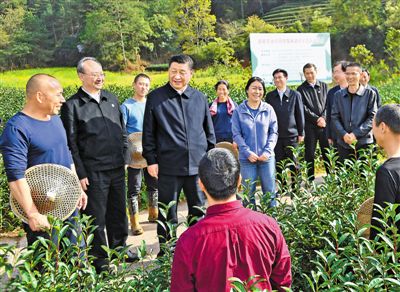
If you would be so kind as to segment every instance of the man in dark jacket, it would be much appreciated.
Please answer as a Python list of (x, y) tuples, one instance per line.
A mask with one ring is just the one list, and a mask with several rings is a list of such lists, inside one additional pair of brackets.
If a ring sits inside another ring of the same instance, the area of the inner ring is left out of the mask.
[[(125, 246), (128, 233), (128, 226), (126, 212), (125, 181), (125, 172), (124, 168), (127, 145), (126, 133), (122, 115), (117, 98), (112, 94), (102, 89), (104, 82), (104, 75), (101, 64), (95, 59), (90, 57), (85, 57), (78, 62), (77, 71), (82, 84), (77, 93), (68, 99), (61, 109), (61, 117), (67, 136), (68, 143), (82, 188), (87, 194), (89, 199), (85, 214), (93, 216), (96, 227), (94, 233), (93, 246), (90, 253), (95, 257), (94, 264), (98, 273), (108, 268), (107, 252), (101, 247), (108, 245), (111, 249)], [(129, 251), (127, 261), (132, 261), (138, 258)]]
[(293, 153), (290, 147), (297, 147), (298, 143), (304, 141), (304, 109), (301, 96), (297, 91), (294, 91), (287, 87), (287, 83), (288, 75), (286, 70), (282, 69), (277, 69), (272, 73), (276, 89), (268, 93), (267, 94), (265, 100), (274, 108), (278, 121), (278, 140), (274, 150), (276, 159), (278, 179), (281, 179), (282, 170), (287, 167), (281, 168), (282, 161), (288, 158), (294, 162), (290, 166), (293, 176), (296, 172), (296, 168)]
[(360, 82), (364, 87), (371, 89), (376, 93), (377, 97), (377, 104), (378, 110), (381, 106), (381, 98), (379, 92), (379, 91), (376, 87), (369, 84), (370, 78), (370, 72), (366, 69), (364, 68), (362, 71)]
[(309, 180), (314, 180), (314, 164), (317, 142), (318, 142), (321, 150), (323, 159), (325, 163), (325, 168), (328, 173), (328, 162), (327, 153), (329, 145), (326, 133), (326, 108), (327, 88), (327, 84), (318, 80), (317, 79), (317, 69), (315, 65), (311, 63), (308, 63), (303, 66), (303, 72), (306, 79), (296, 90), (301, 94), (304, 107), (305, 121), (305, 157), (308, 167), (308, 176)]
[[(178, 202), (180, 191), (184, 191), (189, 209), (189, 219), (193, 216), (201, 217), (204, 213), (196, 207), (204, 206), (205, 198), (198, 184), (198, 168), (199, 162), (205, 152), (215, 146), (215, 136), (211, 117), (205, 95), (188, 85), (193, 73), (193, 61), (188, 55), (178, 55), (172, 57), (169, 62), (169, 82), (165, 85), (152, 91), (148, 96), (145, 111), (143, 127), (143, 155), (147, 161), (149, 174), (158, 178), (159, 202), (167, 205), (172, 201)], [(160, 211), (158, 219), (162, 222), (169, 220), (173, 223), (177, 223), (177, 206), (173, 205), (169, 210), (167, 218), (163, 217)], [(165, 243), (168, 239), (169, 232), (162, 225), (158, 223), (157, 232), (160, 244)], [(162, 248), (158, 256), (163, 254)]]
[(352, 145), (355, 145), (356, 150), (367, 148), (373, 142), (372, 129), (372, 124), (373, 118), (377, 111), (377, 97), (375, 92), (371, 89), (366, 88), (360, 84), (360, 80), (362, 71), (360, 64), (356, 63), (350, 63), (346, 66), (345, 73), (348, 84), (348, 88), (336, 92), (332, 112), (332, 119), (334, 130), (336, 131), (339, 156), (341, 161), (352, 157), (357, 156)]
[(348, 62), (343, 60), (341, 61), (336, 61), (333, 66), (333, 78), (337, 86), (332, 87), (327, 93), (326, 110), (326, 128), (327, 136), (329, 144), (336, 149), (336, 134), (334, 130), (333, 131), (333, 126), (331, 118), (332, 109), (334, 101), (334, 97), (335, 93), (341, 89), (347, 88), (348, 86), (345, 74), (345, 68)]

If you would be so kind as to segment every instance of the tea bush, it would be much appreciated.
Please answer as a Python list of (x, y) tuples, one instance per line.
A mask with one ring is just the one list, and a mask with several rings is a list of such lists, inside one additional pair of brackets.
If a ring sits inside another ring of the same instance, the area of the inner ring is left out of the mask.
[[(289, 195), (291, 200), (281, 201), (277, 208), (269, 209), (269, 198), (262, 198), (257, 206), (259, 210), (276, 218), (280, 225), (290, 250), (293, 266), (293, 291), (344, 291), (399, 290), (398, 234), (388, 236), (385, 229), (381, 234), (381, 242), (375, 242), (364, 239), (355, 227), (355, 211), (362, 202), (373, 194), (375, 171), (378, 165), (376, 154), (372, 149), (355, 162), (349, 161), (343, 166), (338, 165), (334, 152), (330, 151), (330, 172), (319, 185), (308, 181), (304, 162), (300, 162), (298, 174), (293, 175), (295, 184), (278, 186), (280, 195)], [(144, 243), (139, 249), (141, 264), (134, 270), (123, 261), (123, 250), (116, 251), (108, 250), (109, 254), (113, 256), (113, 264), (118, 268), (108, 274), (96, 275), (89, 256), (85, 261), (75, 255), (87, 252), (74, 247), (70, 248), (69, 242), (64, 239), (57, 245), (45, 240), (36, 243), (34, 250), (24, 250), (20, 252), (12, 246), (0, 246), (0, 275), (7, 283), (8, 289), (17, 291), (40, 290), (48, 291), (81, 290), (118, 291), (122, 290), (143, 291), (163, 291), (168, 290), (174, 242), (175, 237), (167, 247), (166, 256), (149, 264), (145, 264), (146, 250)], [(21, 90), (0, 87), (0, 113), (3, 123), (23, 107), (25, 93)], [(8, 204), (8, 189), (3, 166), (0, 162), (0, 202), (2, 208), (0, 214), (0, 230), (12, 230), (20, 223), (10, 210)], [(382, 87), (383, 102), (397, 101), (400, 85), (393, 81), (393, 86)], [(108, 89), (118, 95), (121, 101), (132, 95), (130, 87), (111, 86)], [(235, 101), (240, 102), (246, 97), (243, 87), (232, 86), (231, 95)], [(206, 93), (210, 101), (216, 96), (212, 83), (196, 86)], [(90, 229), (88, 219), (82, 218), (82, 225), (86, 227), (85, 239), (87, 243), (91, 240)], [(390, 206), (384, 213), (397, 221), (399, 216), (393, 218), (394, 206)], [(64, 91), (67, 97), (76, 91), (77, 87), (67, 87)], [(291, 175), (287, 168), (281, 175), (286, 179)], [(43, 273), (36, 271), (39, 263), (45, 269)], [(303, 153), (300, 147), (295, 154), (299, 159)], [(248, 286), (247, 279), (240, 279), (244, 285)], [(67, 246), (67, 253), (58, 247)], [(238, 288), (241, 282), (235, 282)]]

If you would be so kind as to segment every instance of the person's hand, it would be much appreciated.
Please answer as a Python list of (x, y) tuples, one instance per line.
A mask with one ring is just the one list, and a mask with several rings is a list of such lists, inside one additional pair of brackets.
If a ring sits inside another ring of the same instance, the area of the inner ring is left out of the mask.
[(346, 144), (350, 145), (354, 142), (357, 141), (357, 140), (354, 134), (352, 133), (346, 133), (343, 137), (343, 139)]
[(323, 128), (327, 127), (326, 126), (326, 122), (325, 118), (321, 117), (319, 117), (317, 121), (317, 126)]
[(254, 153), (252, 151), (248, 157), (248, 160), (252, 163), (258, 162), (256, 161), (260, 158)]
[(50, 225), (48, 221), (47, 216), (41, 214), (37, 212), (30, 214), (28, 218), (28, 224), (31, 230), (34, 231), (41, 231), (47, 228), (50, 228)]
[(350, 144), (351, 144), (357, 141), (357, 139), (355, 135), (353, 134), (355, 133), (350, 133), (349, 136), (350, 140)]
[(304, 142), (304, 136), (298, 136), (298, 143), (300, 143)]
[(88, 197), (84, 191), (82, 190), (80, 199), (78, 201), (77, 208), (81, 210), (85, 210), (87, 205), (88, 199)]
[(329, 145), (333, 145), (333, 139), (328, 138), (328, 141)]
[(87, 189), (88, 184), (89, 186), (89, 181), (87, 177), (80, 180), (80, 182), (81, 186), (83, 191), (86, 191)]
[(238, 147), (237, 143), (234, 142), (232, 143), (233, 149), (238, 150)]
[(264, 153), (263, 155), (259, 156), (258, 161), (263, 161), (263, 162), (268, 160), (269, 158), (268, 154)]
[(158, 164), (153, 164), (148, 166), (147, 165), (147, 170), (149, 174), (153, 177), (158, 178), (158, 173), (159, 169)]

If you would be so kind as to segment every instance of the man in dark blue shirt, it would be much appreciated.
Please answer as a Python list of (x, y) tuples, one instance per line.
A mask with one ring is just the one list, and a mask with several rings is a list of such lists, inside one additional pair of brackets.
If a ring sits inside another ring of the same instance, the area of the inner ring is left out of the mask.
[[(215, 146), (215, 135), (206, 97), (202, 93), (188, 85), (192, 76), (193, 66), (193, 61), (188, 55), (178, 55), (172, 57), (169, 62), (169, 82), (165, 85), (156, 89), (149, 94), (146, 105), (143, 128), (143, 155), (147, 161), (149, 174), (154, 177), (158, 177), (159, 201), (167, 205), (172, 201), (177, 202), (182, 188), (185, 194), (189, 209), (189, 217), (195, 216), (199, 217), (204, 214), (197, 208), (204, 205), (205, 198), (198, 184), (198, 168), (199, 162), (205, 152)], [(177, 206), (173, 205), (169, 210), (167, 218), (163, 218), (161, 211), (158, 218), (162, 223), (168, 220), (173, 223), (177, 223)], [(168, 231), (164, 229), (162, 225), (158, 224), (157, 232), (160, 244), (168, 240)], [(158, 255), (164, 254), (162, 249)]]
[[(3, 156), (6, 173), (11, 193), (17, 201), (24, 211), (28, 218), (28, 224), (24, 224), (24, 228), (27, 234), (28, 245), (32, 245), (38, 236), (47, 237), (47, 234), (42, 229), (50, 227), (47, 217), (39, 212), (32, 199), (29, 187), (25, 178), (25, 172), (27, 168), (40, 164), (48, 163), (61, 165), (74, 170), (71, 154), (68, 148), (66, 136), (65, 132), (58, 114), (62, 105), (65, 101), (63, 94), (63, 90), (60, 84), (54, 77), (44, 74), (36, 74), (29, 79), (26, 86), (26, 103), (23, 109), (11, 118), (7, 123), (0, 139), (0, 145)], [(82, 209), (86, 209), (87, 197), (83, 191), (82, 195), (77, 207)], [(77, 210), (71, 215), (76, 216)]]

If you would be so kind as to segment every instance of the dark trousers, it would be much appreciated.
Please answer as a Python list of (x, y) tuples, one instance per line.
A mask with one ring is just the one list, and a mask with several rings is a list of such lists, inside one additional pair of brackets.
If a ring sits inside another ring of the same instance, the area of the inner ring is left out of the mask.
[[(291, 176), (296, 175), (297, 171), (297, 167), (296, 166), (297, 162), (295, 161), (292, 149), (289, 147), (297, 147), (298, 143), (297, 137), (291, 137), (289, 138), (278, 138), (277, 143), (274, 150), (276, 162), (276, 171), (278, 179), (282, 184), (286, 184), (285, 183), (282, 179), (282, 175), (281, 174), (283, 170), (287, 168), (288, 163), (291, 163), (289, 167), (291, 171)], [(288, 161), (282, 167), (282, 161), (286, 159), (291, 159), (292, 163)]]
[(305, 160), (307, 163), (307, 171), (309, 180), (314, 180), (315, 176), (314, 177), (315, 169), (315, 155), (317, 143), (318, 142), (321, 150), (325, 168), (325, 169), (328, 174), (329, 166), (329, 160), (327, 155), (329, 148), (329, 144), (326, 133), (326, 129), (317, 127), (306, 123), (305, 128), (305, 137), (304, 141), (305, 145)]
[[(43, 231), (32, 231), (27, 223), (23, 223), (23, 228), (26, 233), (27, 242), (28, 246), (30, 246), (39, 238), (37, 237), (42, 237), (46, 239), (50, 239), (49, 235), (47, 232)], [(70, 217), (63, 222), (68, 222), (72, 224), (74, 227), (77, 234), (79, 237), (79, 233), (81, 233), (81, 229), (76, 220), (75, 221), (75, 217), (79, 215), (79, 211), (76, 209)], [(74, 233), (70, 228), (65, 234), (65, 235), (73, 245), (77, 243), (77, 238)], [(53, 233), (52, 235), (53, 239), (53, 243), (57, 241), (57, 234)], [(82, 242), (80, 246), (84, 246), (84, 242)]]
[(138, 202), (139, 195), (141, 191), (142, 181), (142, 174), (143, 174), (146, 186), (148, 197), (148, 201), (149, 207), (157, 207), (158, 190), (157, 187), (158, 181), (157, 183), (157, 178), (153, 177), (148, 173), (147, 168), (141, 169), (137, 169), (128, 167), (128, 203), (131, 213), (134, 214), (139, 211)]
[[(180, 192), (183, 189), (187, 201), (189, 222), (192, 216), (200, 217), (199, 218), (203, 216), (203, 212), (196, 207), (204, 206), (205, 200), (205, 196), (198, 184), (198, 175), (186, 176), (174, 176), (159, 174), (158, 179), (159, 198), (159, 202), (168, 205), (171, 201), (175, 201), (177, 203), (169, 209), (167, 216), (167, 220), (174, 224), (178, 224), (177, 207)], [(162, 225), (158, 224), (157, 227), (157, 232), (160, 244), (165, 242), (170, 239), (169, 234), (169, 230), (166, 230)], [(158, 220), (164, 223), (166, 222), (165, 218), (162, 216), (162, 212), (159, 211)], [(192, 224), (196, 223), (192, 220)]]
[(345, 159), (359, 159), (359, 151), (368, 148), (370, 144), (360, 145), (356, 145), (356, 149), (355, 150), (352, 148), (346, 148), (338, 144), (337, 147), (339, 155), (339, 160), (342, 164), (343, 163)]
[[(97, 271), (101, 271), (104, 265), (108, 265), (107, 254), (101, 246), (103, 245), (108, 246), (112, 249), (125, 246), (126, 241), (128, 234), (128, 225), (126, 213), (125, 178), (125, 173), (124, 166), (116, 169), (101, 171), (92, 171), (88, 172), (89, 186), (86, 192), (88, 196), (88, 202), (87, 207), (84, 213), (93, 216), (94, 219), (93, 224), (97, 227), (94, 232), (93, 246), (90, 253), (95, 257), (94, 264)], [(105, 227), (107, 232), (107, 238), (106, 236)]]

